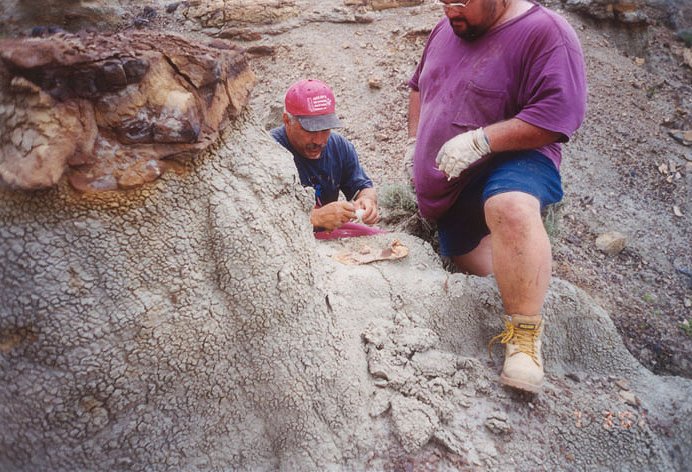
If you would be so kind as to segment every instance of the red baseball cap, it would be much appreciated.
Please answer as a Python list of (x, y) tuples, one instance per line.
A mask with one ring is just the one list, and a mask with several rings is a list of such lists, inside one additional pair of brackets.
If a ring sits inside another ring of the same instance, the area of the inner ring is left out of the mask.
[(309, 79), (305, 79), (297, 82), (290, 86), (285, 95), (285, 108), (287, 112), (296, 117), (303, 128), (307, 131), (321, 131), (329, 129), (344, 127), (335, 113), (335, 98), (333, 93), (329, 86), (319, 80)]

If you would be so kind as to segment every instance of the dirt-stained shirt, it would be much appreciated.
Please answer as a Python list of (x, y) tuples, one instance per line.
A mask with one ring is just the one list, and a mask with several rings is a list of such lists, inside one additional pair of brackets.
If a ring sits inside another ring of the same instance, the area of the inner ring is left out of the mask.
[[(418, 66), (408, 85), (420, 93), (421, 109), (414, 159), (414, 179), (421, 215), (430, 219), (438, 219), (455, 201), (463, 187), (462, 179), (447, 180), (447, 176), (436, 168), (435, 158), (442, 145), (451, 138), (461, 133), (515, 117), (538, 127), (560, 133), (564, 143), (577, 130), (584, 118), (586, 107), (586, 75), (582, 50), (575, 31), (561, 16), (539, 5), (534, 5), (529, 11), (492, 29), (473, 41), (467, 41), (456, 36), (446, 17), (440, 21), (431, 33)], [(553, 143), (536, 149), (551, 160), (559, 170), (561, 160), (561, 144)]]
[(316, 206), (322, 206), (338, 200), (340, 190), (348, 200), (352, 200), (360, 190), (373, 187), (373, 183), (361, 166), (354, 146), (349, 140), (337, 133), (331, 132), (326, 146), (318, 159), (309, 159), (302, 156), (295, 151), (289, 142), (284, 125), (271, 130), (270, 133), (275, 140), (292, 153), (301, 183), (305, 187), (312, 187), (315, 191)]

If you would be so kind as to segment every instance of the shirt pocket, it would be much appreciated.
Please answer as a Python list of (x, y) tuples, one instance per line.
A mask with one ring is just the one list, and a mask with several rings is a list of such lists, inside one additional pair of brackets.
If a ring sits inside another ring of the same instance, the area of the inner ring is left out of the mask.
[(501, 121), (505, 119), (505, 106), (507, 93), (502, 90), (495, 90), (482, 87), (472, 82), (468, 82), (462, 96), (459, 106), (460, 107), (452, 122), (453, 125), (469, 130), (488, 125)]

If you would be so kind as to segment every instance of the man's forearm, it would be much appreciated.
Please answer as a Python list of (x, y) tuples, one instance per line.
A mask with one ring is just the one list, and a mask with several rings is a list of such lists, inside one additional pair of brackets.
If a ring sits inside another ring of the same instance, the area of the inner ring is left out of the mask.
[(535, 126), (516, 118), (493, 124), (483, 128), (489, 142), (490, 148), (493, 153), (509, 151), (535, 149), (557, 141), (562, 137), (561, 133), (551, 131)]
[(376, 192), (374, 188), (362, 188), (358, 193), (355, 199), (355, 201), (357, 201), (361, 199), (370, 199), (373, 203), (377, 204), (377, 196)]

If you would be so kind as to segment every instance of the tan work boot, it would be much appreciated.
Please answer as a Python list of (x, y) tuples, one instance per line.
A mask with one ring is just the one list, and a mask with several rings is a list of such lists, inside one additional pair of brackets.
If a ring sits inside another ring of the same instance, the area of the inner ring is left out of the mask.
[(539, 391), (543, 382), (544, 374), (541, 350), (541, 336), (543, 329), (542, 317), (538, 316), (508, 315), (505, 320), (505, 329), (503, 333), (490, 340), (489, 349), (496, 341), (506, 345), (504, 365), (500, 379), (502, 384), (530, 392), (535, 393)]

